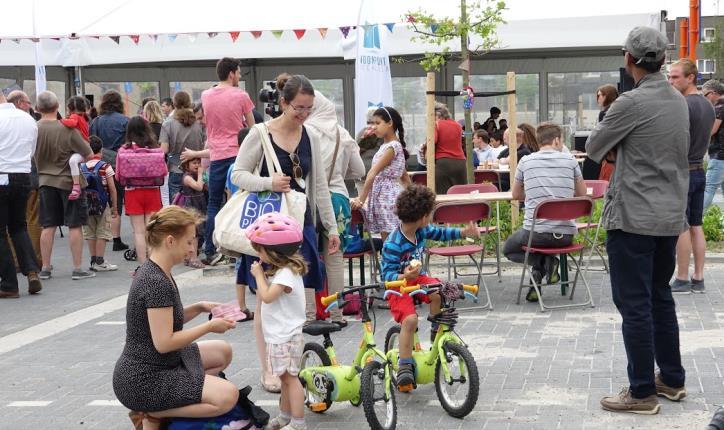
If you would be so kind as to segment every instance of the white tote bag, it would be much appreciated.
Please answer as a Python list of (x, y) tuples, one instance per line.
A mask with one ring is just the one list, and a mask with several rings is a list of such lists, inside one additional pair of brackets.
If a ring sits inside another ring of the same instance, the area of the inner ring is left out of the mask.
[[(232, 256), (243, 254), (258, 256), (245, 234), (245, 230), (261, 215), (271, 212), (279, 212), (291, 216), (303, 226), (307, 202), (306, 194), (293, 190), (286, 192), (275, 192), (271, 191), (251, 192), (243, 190), (238, 190), (218, 213), (215, 219), (215, 227), (213, 238), (215, 244), (221, 253)], [(263, 156), (270, 176), (275, 172), (283, 173), (280, 164), (269, 138), (266, 124), (262, 123), (252, 126), (261, 137)], [(261, 169), (261, 163), (255, 169), (254, 174), (258, 175)]]

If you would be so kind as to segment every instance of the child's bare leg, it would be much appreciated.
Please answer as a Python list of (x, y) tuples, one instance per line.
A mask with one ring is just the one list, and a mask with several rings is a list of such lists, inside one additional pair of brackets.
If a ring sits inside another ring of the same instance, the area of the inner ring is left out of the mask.
[(412, 351), (414, 339), (414, 334), (417, 328), (418, 323), (418, 319), (417, 315), (413, 314), (408, 316), (402, 321), (399, 344), (399, 353), (400, 359), (412, 357)]
[(441, 298), (438, 292), (430, 294), (429, 293), (428, 297), (430, 300), (429, 307), (430, 313), (431, 315), (435, 315), (439, 313), (441, 309)]
[(291, 413), (292, 418), (299, 420), (304, 420), (304, 392), (302, 386), (298, 377), (285, 372), (281, 377), (282, 385), (282, 402), (279, 407), (285, 406), (287, 407), (286, 412)]
[(69, 165), (71, 173), (73, 184), (71, 192), (68, 198), (70, 200), (75, 200), (79, 198), (81, 194), (80, 181), (79, 179), (80, 173), (79, 163), (83, 162), (83, 157), (77, 153), (73, 153), (69, 159)]

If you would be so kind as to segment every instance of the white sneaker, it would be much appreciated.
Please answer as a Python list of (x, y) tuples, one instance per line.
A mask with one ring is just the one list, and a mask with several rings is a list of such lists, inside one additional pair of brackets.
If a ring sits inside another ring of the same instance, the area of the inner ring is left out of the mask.
[(90, 270), (97, 272), (101, 272), (114, 271), (118, 270), (118, 266), (110, 263), (106, 261), (100, 264), (96, 263), (95, 263), (91, 265)]
[(307, 428), (306, 424), (298, 425), (296, 425), (290, 422), (290, 423), (281, 429), (282, 430), (307, 430)]
[(291, 422), (291, 418), (285, 418), (280, 415), (270, 420), (264, 430), (279, 430), (288, 426)]

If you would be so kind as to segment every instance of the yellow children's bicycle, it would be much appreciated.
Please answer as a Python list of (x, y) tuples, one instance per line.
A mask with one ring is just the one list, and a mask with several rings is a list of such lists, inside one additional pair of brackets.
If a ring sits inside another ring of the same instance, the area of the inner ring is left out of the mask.
[[(331, 322), (314, 321), (303, 328), (305, 334), (323, 337), (323, 343), (309, 342), (305, 344), (299, 376), (305, 391), (305, 404), (313, 412), (321, 413), (330, 408), (333, 402), (349, 401), (355, 406), (363, 405), (368, 423), (373, 430), (392, 430), (396, 427), (397, 413), (391, 366), (386, 354), (376, 346), (374, 338), (374, 328), (370, 316), (368, 299), (383, 299), (383, 296), (367, 295), (369, 290), (385, 290), (381, 283), (346, 288), (340, 293), (324, 297), (320, 300), (329, 310), (335, 306), (342, 308), (352, 301), (359, 300), (363, 326), (362, 340), (351, 365), (339, 365), (330, 333), (342, 330), (339, 326)], [(404, 282), (398, 282), (390, 285), (404, 286)], [(345, 300), (346, 296), (354, 299)]]
[[(415, 382), (413, 386), (399, 387), (400, 391), (408, 391), (420, 384), (428, 384), (434, 382), (438, 399), (447, 413), (455, 418), (463, 418), (472, 411), (478, 399), (480, 384), (478, 370), (474, 358), (464, 342), (454, 330), (458, 316), (454, 306), (455, 301), (467, 297), (477, 301), (478, 285), (461, 285), (446, 283), (438, 284), (404, 286), (386, 285), (385, 297), (407, 293), (411, 295), (439, 293), (441, 297), (441, 312), (436, 315), (427, 316), (429, 321), (439, 325), (430, 350), (424, 350), (421, 346), (418, 333), (414, 333), (414, 339), (412, 356), (414, 364)], [(385, 341), (385, 351), (394, 371), (393, 375), (397, 373), (399, 357), (398, 353), (400, 326), (396, 325), (388, 330)], [(400, 288), (398, 292), (389, 288)]]

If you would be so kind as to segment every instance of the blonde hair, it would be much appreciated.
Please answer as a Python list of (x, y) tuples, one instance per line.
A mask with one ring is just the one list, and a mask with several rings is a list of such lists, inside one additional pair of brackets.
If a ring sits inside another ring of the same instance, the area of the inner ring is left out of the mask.
[(149, 123), (162, 123), (164, 119), (161, 107), (155, 100), (151, 100), (144, 105), (143, 112), (146, 119)]
[(279, 269), (286, 267), (290, 268), (296, 275), (304, 276), (308, 271), (308, 266), (304, 258), (298, 250), (291, 255), (286, 255), (277, 251), (270, 247), (268, 247), (254, 243), (252, 243), (252, 247), (258, 252), (262, 249), (264, 249), (268, 261), (269, 269), (265, 272), (267, 276), (274, 276)]
[(682, 58), (673, 63), (671, 66), (680, 66), (685, 77), (693, 75), (698, 75), (698, 70), (696, 64), (688, 58)]
[(147, 245), (151, 248), (158, 248), (169, 235), (179, 239), (185, 233), (189, 226), (196, 226), (202, 221), (196, 212), (176, 206), (170, 205), (151, 215), (146, 227), (145, 237)]

